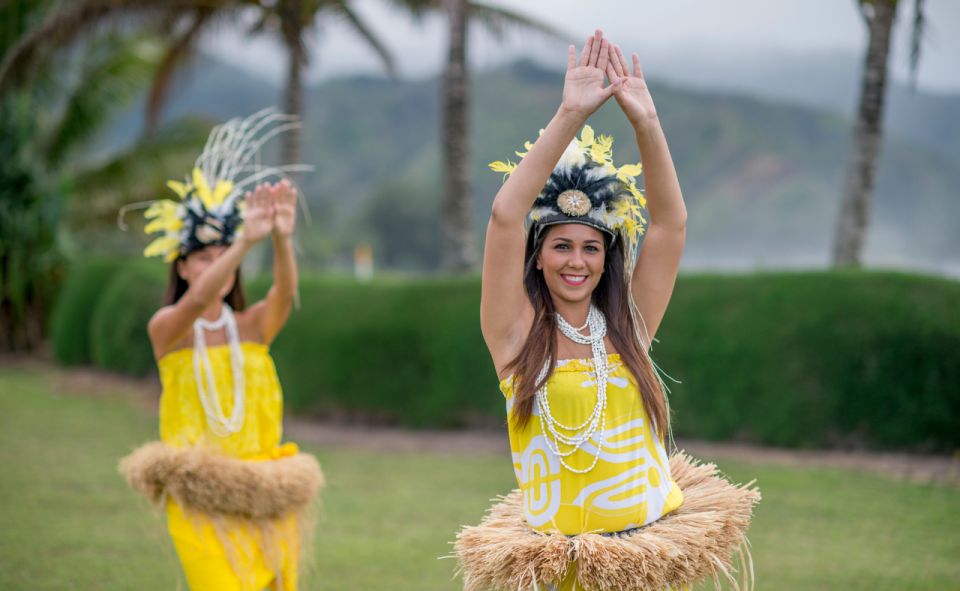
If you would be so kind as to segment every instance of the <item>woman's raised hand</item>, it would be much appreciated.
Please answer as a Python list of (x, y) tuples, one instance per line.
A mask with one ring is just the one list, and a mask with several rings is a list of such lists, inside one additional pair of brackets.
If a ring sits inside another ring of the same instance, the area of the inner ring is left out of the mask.
[(615, 80), (619, 81), (613, 93), (622, 110), (635, 128), (643, 126), (652, 121), (656, 121), (657, 117), (656, 110), (641, 67), (639, 57), (637, 53), (632, 54), (633, 71), (631, 75), (629, 64), (619, 46), (611, 43), (608, 48), (609, 58), (606, 67), (606, 73), (611, 82)]
[(274, 230), (274, 208), (268, 185), (258, 185), (253, 192), (245, 193), (245, 205), (243, 217), (243, 227), (242, 238), (248, 245), (252, 245), (269, 235)]
[(619, 85), (611, 76), (611, 85), (604, 87), (604, 81), (610, 60), (609, 41), (603, 37), (601, 30), (597, 30), (595, 34), (586, 40), (578, 62), (576, 56), (575, 46), (570, 45), (568, 49), (568, 64), (564, 83), (562, 104), (563, 108), (587, 117), (599, 108), (614, 92)]
[(271, 193), (274, 212), (274, 219), (273, 232), (275, 236), (283, 237), (292, 235), (295, 229), (296, 217), (297, 193), (291, 182), (285, 179), (271, 186)]

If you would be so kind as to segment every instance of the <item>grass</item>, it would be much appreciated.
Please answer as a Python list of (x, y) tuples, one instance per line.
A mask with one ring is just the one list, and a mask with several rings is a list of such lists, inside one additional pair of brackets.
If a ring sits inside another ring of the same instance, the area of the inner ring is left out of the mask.
[[(186, 588), (160, 516), (125, 487), (115, 468), (117, 459), (138, 443), (155, 437), (157, 419), (135, 402), (137, 395), (126, 390), (79, 396), (62, 376), (45, 374), (46, 367), (0, 367), (0, 590), (165, 590)], [(898, 482), (879, 476), (761, 464), (723, 462), (724, 471), (735, 481), (757, 479), (764, 495), (750, 532), (760, 589), (937, 590), (956, 588), (960, 573), (960, 491), (954, 488)], [(492, 496), (507, 491), (514, 483), (508, 458), (481, 454), (471, 456), (309, 449), (319, 457), (329, 481), (315, 543), (315, 570), (303, 588), (321, 590), (455, 590), (452, 560), (440, 560), (460, 523), (477, 523)]]

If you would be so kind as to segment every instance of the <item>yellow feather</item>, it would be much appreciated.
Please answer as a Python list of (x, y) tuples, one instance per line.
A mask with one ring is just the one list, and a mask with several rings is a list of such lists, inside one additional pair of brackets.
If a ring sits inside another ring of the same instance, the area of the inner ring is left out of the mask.
[(509, 160), (505, 162), (501, 161), (497, 161), (493, 162), (488, 165), (491, 170), (497, 172), (504, 172), (504, 180), (514, 171), (517, 165)]
[(227, 181), (219, 180), (211, 196), (211, 201), (214, 207), (219, 207), (230, 194), (233, 190), (234, 185), (232, 181)]
[(161, 255), (169, 256), (171, 251), (175, 253), (179, 246), (179, 241), (176, 237), (164, 236), (153, 241), (144, 249), (144, 257), (151, 257)]
[(585, 148), (591, 146), (594, 142), (594, 138), (595, 136), (594, 131), (591, 126), (585, 125), (581, 133), (581, 145)]
[(642, 171), (642, 165), (640, 163), (633, 165), (629, 164), (622, 166), (618, 169), (618, 176), (622, 181), (626, 181), (626, 177), (636, 177), (640, 175)]
[(163, 200), (159, 200), (153, 203), (144, 213), (144, 217), (148, 219), (163, 216), (176, 215), (176, 204), (170, 200), (165, 199)]
[(173, 191), (182, 199), (187, 195), (188, 189), (187, 185), (182, 182), (174, 180), (169, 180), (166, 184), (168, 188), (169, 188)]
[(211, 191), (206, 181), (201, 170), (195, 167), (192, 172), (192, 178), (195, 191), (206, 209), (210, 210), (214, 208)]
[(162, 231), (166, 232), (177, 231), (184, 227), (184, 221), (177, 217), (160, 216), (152, 221), (145, 227), (144, 232), (148, 234), (158, 231)]
[(598, 143), (594, 143), (590, 149), (590, 154), (593, 161), (598, 164), (604, 164), (606, 161), (606, 155), (604, 151), (602, 146)]
[(515, 153), (519, 158), (523, 158), (526, 154), (528, 154), (533, 145), (531, 142), (527, 141), (524, 144), (524, 146), (525, 150), (521, 152), (522, 151), (515, 151)]

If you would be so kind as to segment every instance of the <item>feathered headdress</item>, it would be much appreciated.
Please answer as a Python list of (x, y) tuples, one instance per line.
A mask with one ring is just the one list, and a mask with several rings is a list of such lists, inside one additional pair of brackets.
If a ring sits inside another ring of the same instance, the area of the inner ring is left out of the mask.
[(128, 209), (147, 207), (145, 216), (149, 221), (145, 227), (146, 234), (161, 233), (144, 250), (145, 257), (162, 256), (168, 262), (210, 245), (231, 244), (242, 230), (243, 208), (242, 196), (252, 185), (273, 178), (287, 178), (289, 172), (313, 170), (310, 165), (296, 164), (261, 166), (260, 150), (269, 140), (282, 133), (301, 126), (298, 116), (283, 114), (270, 107), (245, 118), (236, 118), (213, 128), (191, 173), (183, 181), (171, 180), (166, 183), (180, 200), (162, 199), (125, 206), (120, 213), (120, 226), (125, 229), (121, 218)]
[[(549, 225), (561, 223), (582, 223), (596, 228), (615, 238), (623, 239), (628, 261), (632, 261), (646, 222), (642, 214), (647, 202), (635, 183), (642, 170), (641, 164), (614, 165), (612, 156), (613, 136), (603, 135), (596, 136), (592, 128), (586, 124), (578, 137), (571, 141), (534, 203), (528, 215), (531, 231), (539, 232)], [(489, 163), (492, 171), (504, 173), (504, 178), (513, 172), (517, 164), (509, 160)], [(515, 154), (522, 159), (533, 145), (526, 141), (524, 151)]]

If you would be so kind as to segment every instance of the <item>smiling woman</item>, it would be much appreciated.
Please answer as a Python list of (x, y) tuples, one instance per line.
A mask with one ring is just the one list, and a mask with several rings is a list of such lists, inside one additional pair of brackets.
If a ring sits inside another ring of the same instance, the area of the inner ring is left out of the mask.
[[(487, 231), (482, 280), (481, 328), (505, 396), (518, 490), (494, 507), (480, 526), (462, 530), (456, 544), (467, 589), (532, 589), (545, 582), (551, 589), (601, 591), (681, 589), (706, 577), (730, 576), (730, 553), (743, 544), (757, 490), (734, 486), (681, 454), (668, 457), (669, 413), (665, 390), (648, 351), (672, 294), (685, 239), (686, 211), (669, 151), (636, 54), (632, 72), (622, 52), (598, 32), (587, 40), (578, 63), (571, 45), (561, 106), (535, 144), (527, 143), (519, 163), (495, 162), (490, 167), (508, 176), (494, 203)], [(647, 199), (636, 186), (641, 164), (614, 165), (612, 136), (596, 135), (585, 119), (613, 95), (633, 126), (646, 175)], [(651, 219), (645, 228), (644, 207)]]

